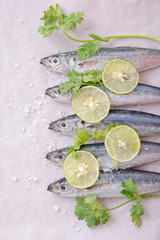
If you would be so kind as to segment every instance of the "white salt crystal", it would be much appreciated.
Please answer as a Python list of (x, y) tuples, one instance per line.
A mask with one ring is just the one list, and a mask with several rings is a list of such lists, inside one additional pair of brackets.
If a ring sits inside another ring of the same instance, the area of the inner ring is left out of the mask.
[(59, 211), (59, 206), (57, 205), (54, 206), (54, 211), (57, 212)]
[(12, 177), (12, 181), (17, 182), (18, 181), (18, 177), (14, 176)]

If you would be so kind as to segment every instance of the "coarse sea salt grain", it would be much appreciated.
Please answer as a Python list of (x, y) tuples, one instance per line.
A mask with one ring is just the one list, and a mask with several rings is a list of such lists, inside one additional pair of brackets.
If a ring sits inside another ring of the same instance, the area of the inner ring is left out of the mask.
[(56, 205), (53, 207), (55, 212), (58, 212), (60, 208), (58, 207), (60, 206)]
[(12, 181), (17, 182), (18, 181), (18, 177), (17, 176), (13, 176), (12, 179)]

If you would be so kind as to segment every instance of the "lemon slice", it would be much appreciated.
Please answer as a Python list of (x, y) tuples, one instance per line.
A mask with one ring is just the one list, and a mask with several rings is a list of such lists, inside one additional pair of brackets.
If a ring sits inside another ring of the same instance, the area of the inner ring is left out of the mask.
[(79, 117), (86, 122), (91, 123), (96, 123), (100, 121), (105, 118), (108, 114), (110, 107), (110, 102), (107, 94), (103, 91), (97, 87), (93, 86), (86, 86), (82, 88), (81, 88), (77, 94), (73, 99), (72, 102), (72, 106), (74, 111), (78, 116)]
[(108, 153), (111, 158), (116, 161), (123, 162), (130, 161), (134, 159), (138, 154), (139, 153), (141, 144), (140, 139), (136, 131), (132, 128), (126, 125), (119, 125), (108, 132), (105, 139), (105, 146)]
[(98, 161), (95, 156), (94, 156), (89, 152), (80, 150), (76, 152), (78, 156), (78, 159), (73, 158), (72, 153), (66, 158), (63, 165), (63, 169), (64, 175), (69, 184), (73, 187), (82, 189), (83, 188), (87, 188), (91, 186), (97, 181), (99, 174), (99, 165)]
[(136, 87), (138, 83), (139, 79), (139, 75), (134, 65), (131, 63), (127, 61), (120, 59), (112, 59), (114, 60), (110, 60), (104, 67), (102, 74), (102, 80), (106, 88), (113, 92), (117, 94), (127, 94), (133, 91)]

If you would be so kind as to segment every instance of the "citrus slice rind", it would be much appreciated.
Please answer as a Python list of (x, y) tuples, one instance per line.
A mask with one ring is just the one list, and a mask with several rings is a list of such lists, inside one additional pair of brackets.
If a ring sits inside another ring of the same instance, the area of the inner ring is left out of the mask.
[(77, 115), (80, 118), (84, 121), (88, 123), (95, 123), (99, 122), (105, 118), (108, 114), (110, 107), (110, 102), (107, 94), (103, 91), (97, 87), (93, 86), (84, 86), (86, 87), (82, 87), (77, 94), (72, 100), (72, 106), (74, 111)]
[(108, 154), (113, 160), (121, 162), (125, 162), (133, 160), (138, 154), (140, 150), (141, 144), (140, 139), (136, 131), (132, 128), (126, 125), (119, 125), (108, 132), (105, 139), (105, 146)]
[(73, 158), (72, 153), (65, 159), (63, 166), (63, 170), (65, 178), (72, 187), (81, 189), (83, 188), (87, 188), (91, 186), (97, 181), (99, 174), (99, 163), (95, 156), (93, 155), (89, 152), (80, 150), (75, 153), (78, 155), (78, 159)]
[(133, 91), (136, 87), (138, 83), (139, 79), (139, 75), (137, 71), (137, 70), (133, 64), (125, 60), (119, 59), (113, 59), (106, 63), (106, 64), (103, 69), (102, 76), (102, 80), (104, 84), (105, 87), (111, 91), (117, 94), (127, 94)]

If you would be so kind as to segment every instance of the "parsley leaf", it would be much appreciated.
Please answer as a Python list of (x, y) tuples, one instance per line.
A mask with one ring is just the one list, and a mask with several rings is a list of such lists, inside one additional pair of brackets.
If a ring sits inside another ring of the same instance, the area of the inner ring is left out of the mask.
[(60, 9), (60, 5), (58, 4), (56, 4), (56, 8), (55, 8), (52, 6), (48, 7), (50, 8), (46, 10), (48, 11), (44, 11), (44, 16), (40, 19), (44, 21), (44, 26), (40, 26), (38, 29), (38, 32), (42, 35), (44, 36), (42, 37), (49, 37), (52, 33), (54, 29), (59, 29), (59, 26), (57, 26), (57, 20), (59, 19), (61, 11)]
[(70, 70), (72, 71), (68, 71), (67, 75), (69, 78), (69, 80), (59, 85), (59, 89), (60, 89), (62, 94), (67, 94), (72, 88), (72, 97), (76, 96), (77, 93), (81, 87), (85, 85), (85, 86), (90, 85), (101, 85), (102, 83), (101, 76), (101, 72), (89, 71), (88, 71), (83, 74), (78, 73), (74, 70)]
[(59, 89), (60, 89), (62, 94), (67, 94), (71, 88), (72, 90), (72, 97), (74, 97), (80, 88), (82, 84), (82, 74), (77, 73), (75, 70), (72, 70), (67, 72), (67, 76), (69, 77), (69, 81), (67, 81), (59, 85)]
[(136, 186), (131, 178), (127, 178), (129, 179), (126, 179), (126, 182), (122, 182), (122, 187), (126, 188), (122, 190), (121, 193), (123, 195), (124, 195), (130, 199), (134, 197), (136, 195), (134, 195), (137, 189), (137, 186)]
[(83, 12), (79, 12), (76, 14), (77, 13), (72, 13), (68, 16), (67, 16), (63, 14), (62, 14), (60, 19), (59, 21), (59, 25), (65, 29), (75, 29), (76, 27), (77, 22), (79, 25), (82, 22), (84, 13)]
[(114, 124), (115, 123), (111, 123), (108, 128), (108, 132), (112, 129), (116, 127), (117, 126), (119, 126)]
[(89, 42), (87, 43), (86, 43), (82, 45), (79, 46), (77, 52), (77, 58), (80, 60), (84, 60), (93, 56), (97, 54), (97, 52), (101, 51), (100, 50), (100, 46), (99, 42)]
[(94, 138), (98, 139), (105, 138), (106, 134), (106, 133), (102, 131), (103, 132), (94, 132), (93, 134)]
[(141, 225), (141, 219), (140, 217), (144, 214), (144, 210), (142, 206), (138, 200), (136, 203), (136, 205), (132, 206), (132, 208), (130, 210), (133, 224), (134, 222), (135, 224), (136, 227), (137, 225), (138, 229)]
[(101, 85), (103, 84), (102, 81), (102, 72), (97, 72), (93, 70), (91, 71), (84, 72), (86, 73), (83, 75), (83, 82), (87, 84), (85, 85), (91, 85), (89, 84), (93, 85), (96, 84), (97, 86), (97, 84)]
[(95, 195), (91, 195), (84, 198), (76, 197), (77, 204), (75, 208), (75, 215), (79, 218), (77, 219), (81, 220), (85, 218), (88, 227), (97, 226), (101, 223), (104, 224), (108, 221), (110, 217), (108, 213), (106, 213), (106, 208), (105, 208), (100, 204)]
[(78, 134), (73, 136), (74, 140), (74, 145), (70, 147), (67, 147), (70, 149), (67, 154), (68, 154), (68, 155), (72, 153), (73, 158), (77, 158), (79, 156), (76, 153), (76, 151), (80, 149), (80, 147), (86, 143), (87, 142), (93, 139), (93, 138), (100, 139), (105, 137), (106, 133), (104, 132), (94, 132), (92, 136), (89, 135), (89, 131), (80, 130), (75, 133)]

